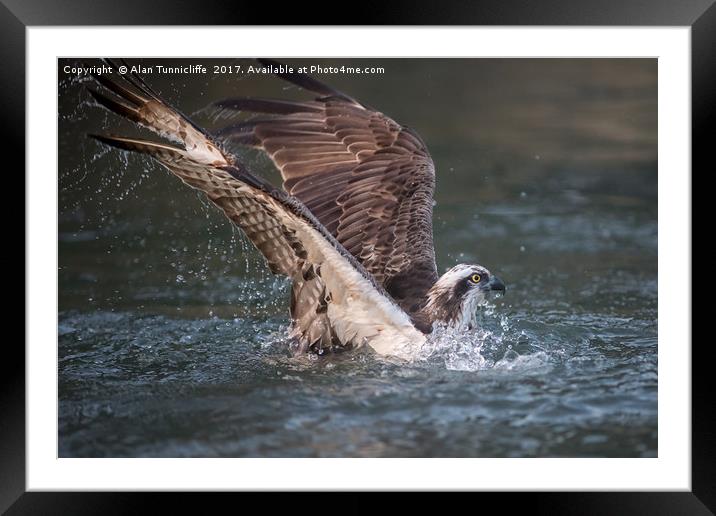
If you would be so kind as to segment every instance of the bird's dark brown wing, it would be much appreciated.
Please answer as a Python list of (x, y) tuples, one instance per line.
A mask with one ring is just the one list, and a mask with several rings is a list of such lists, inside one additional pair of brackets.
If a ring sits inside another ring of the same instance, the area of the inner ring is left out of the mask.
[[(386, 289), (406, 310), (411, 311), (437, 279), (432, 230), (432, 210), (435, 181), (434, 165), (424, 143), (416, 133), (377, 111), (303, 74), (279, 73), (282, 78), (319, 95), (312, 101), (301, 102), (248, 98), (226, 99), (215, 104), (222, 110), (263, 113), (255, 118), (225, 127), (217, 135), (232, 142), (264, 149), (281, 172), (285, 190), (300, 199), (331, 233)], [(275, 64), (265, 59), (264, 64)]]
[(253, 175), (231, 156), (220, 149), (211, 137), (155, 94), (137, 77), (130, 76), (121, 81), (100, 77), (98, 81), (118, 97), (96, 90), (89, 90), (100, 104), (178, 143), (182, 147), (140, 139), (115, 136), (93, 136), (100, 141), (122, 149), (151, 156), (188, 185), (201, 191), (239, 227), (262, 254), (273, 272), (287, 276), (292, 280), (291, 310), (295, 333), (303, 348), (331, 346), (336, 341), (344, 345), (361, 345), (367, 341), (378, 351), (387, 354), (398, 354), (405, 347), (424, 338), (413, 326), (408, 316), (396, 306), (385, 291), (374, 279), (319, 222), (300, 201)]

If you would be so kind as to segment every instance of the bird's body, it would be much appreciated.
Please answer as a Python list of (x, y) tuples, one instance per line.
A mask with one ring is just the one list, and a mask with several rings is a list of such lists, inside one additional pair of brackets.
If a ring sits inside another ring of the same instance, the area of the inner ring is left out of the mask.
[[(126, 150), (149, 154), (187, 184), (202, 191), (239, 227), (263, 255), (272, 272), (288, 276), (292, 283), (290, 312), (297, 351), (322, 352), (368, 345), (380, 354), (412, 359), (437, 322), (462, 329), (471, 326), (476, 308), (489, 290), (504, 290), (504, 285), (485, 268), (477, 265), (458, 265), (439, 278), (433, 248), (432, 211), (435, 176), (433, 163), (423, 142), (415, 132), (351, 98), (303, 74), (277, 74), (282, 78), (319, 95), (314, 101), (302, 102), (239, 98), (216, 103), (219, 109), (263, 113), (255, 118), (226, 127), (213, 137), (160, 98), (140, 77), (130, 73), (120, 82), (98, 75), (97, 81), (117, 97), (90, 89), (97, 102), (168, 139), (182, 147), (123, 137), (95, 136), (99, 141)], [(249, 172), (234, 155), (225, 150), (224, 142), (254, 146), (269, 154), (284, 178), (283, 191)]]

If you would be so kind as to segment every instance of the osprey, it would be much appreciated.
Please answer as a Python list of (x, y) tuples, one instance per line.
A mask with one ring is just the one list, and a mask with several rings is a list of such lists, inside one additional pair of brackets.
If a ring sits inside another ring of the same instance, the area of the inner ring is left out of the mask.
[[(263, 255), (271, 271), (291, 279), (290, 315), (296, 351), (323, 353), (368, 345), (380, 354), (412, 359), (437, 324), (460, 329), (470, 328), (477, 308), (489, 291), (505, 291), (504, 284), (483, 266), (461, 264), (438, 276), (433, 245), (432, 218), (435, 167), (425, 145), (417, 133), (351, 97), (302, 73), (289, 73), (273, 60), (261, 60), (262, 65), (275, 66), (279, 77), (316, 95), (313, 100), (302, 102), (255, 98), (230, 98), (213, 105), (220, 110), (258, 113), (251, 119), (225, 127), (212, 136), (164, 100), (137, 74), (131, 72), (114, 81), (105, 75), (93, 76), (101, 88), (88, 90), (100, 105), (149, 129), (172, 143), (116, 136), (89, 135), (101, 142), (121, 149), (149, 155), (190, 186), (201, 191), (240, 229)], [(239, 158), (225, 149), (225, 142), (263, 149), (283, 175), (283, 190), (250, 172)], [(115, 70), (113, 61), (104, 60)]]

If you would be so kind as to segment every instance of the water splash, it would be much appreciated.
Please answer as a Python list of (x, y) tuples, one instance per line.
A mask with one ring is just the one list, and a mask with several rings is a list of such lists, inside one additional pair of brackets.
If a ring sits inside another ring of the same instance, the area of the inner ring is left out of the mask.
[(437, 326), (418, 352), (417, 360), (427, 362), (442, 362), (447, 370), (472, 372), (485, 370), (520, 371), (548, 366), (550, 362), (550, 354), (538, 346), (529, 346), (520, 353), (514, 348), (519, 343), (523, 349), (529, 341), (529, 337), (524, 331), (515, 329), (506, 315), (497, 315), (495, 305), (486, 304), (479, 316), (474, 329), (458, 330), (444, 326)]
[(495, 362), (482, 353), (492, 346), (500, 345), (501, 337), (495, 335), (488, 330), (481, 329), (465, 331), (459, 331), (443, 327), (437, 327), (421, 348), (418, 355), (418, 360), (429, 361), (443, 361), (445, 366), (448, 370), (475, 371), (493, 367)]

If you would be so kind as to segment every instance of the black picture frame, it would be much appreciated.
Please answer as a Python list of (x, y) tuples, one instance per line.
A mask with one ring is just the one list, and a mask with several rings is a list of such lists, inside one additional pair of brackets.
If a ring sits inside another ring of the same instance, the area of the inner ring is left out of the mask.
[[(13, 128), (5, 135), (3, 146), (20, 159), (12, 170), (25, 170), (25, 28), (48, 25), (553, 25), (553, 26), (691, 26), (692, 73), (692, 170), (702, 169), (703, 176), (711, 153), (713, 132), (716, 130), (716, 6), (714, 0), (529, 0), (476, 1), (443, 1), (433, 3), (361, 1), (360, 8), (351, 10), (352, 17), (333, 16), (330, 9), (313, 8), (304, 3), (281, 3), (159, 0), (150, 3), (142, 0), (0, 0), (0, 97), (5, 128)], [(711, 366), (707, 356), (708, 341), (692, 348), (692, 492), (480, 493), (477, 495), (500, 503), (501, 510), (528, 507), (531, 514), (713, 514), (716, 512), (716, 428), (713, 422)], [(25, 433), (25, 352), (14, 338), (14, 347), (6, 344), (0, 361), (0, 511), (8, 514), (121, 514), (169, 509), (170, 504), (181, 504), (184, 509), (200, 509), (207, 513), (211, 506), (204, 495), (199, 502), (182, 494), (148, 494), (148, 493), (58, 493), (25, 492), (26, 464)], [(349, 513), (375, 509), (375, 503), (354, 492), (339, 502)], [(25, 191), (23, 175), (14, 173), (14, 179), (20, 183), (14, 191)], [(700, 305), (685, 297), (694, 309), (707, 310), (713, 302)], [(224, 504), (227, 496), (255, 497), (248, 494), (226, 495), (219, 503)], [(421, 494), (412, 497), (419, 505), (424, 503)], [(5, 168), (4, 181), (10, 180), (10, 167)], [(702, 278), (708, 284), (699, 286), (708, 293), (709, 278)], [(270, 498), (273, 509), (279, 498)]]

